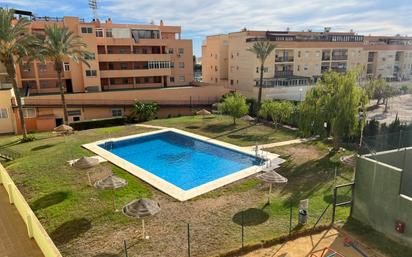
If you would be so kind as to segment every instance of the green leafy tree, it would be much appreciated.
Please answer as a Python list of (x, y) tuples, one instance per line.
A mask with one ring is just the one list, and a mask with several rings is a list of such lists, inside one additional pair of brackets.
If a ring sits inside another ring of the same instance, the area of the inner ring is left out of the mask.
[(396, 95), (396, 93), (395, 89), (388, 84), (386, 84), (383, 90), (383, 101), (385, 105), (384, 112), (387, 112), (388, 110), (388, 103), (389, 99)]
[(54, 68), (57, 74), (58, 82), (64, 114), (64, 123), (68, 125), (68, 120), (67, 107), (65, 99), (65, 91), (66, 89), (62, 79), (63, 75), (63, 63), (65, 59), (70, 59), (76, 62), (81, 62), (90, 67), (87, 59), (92, 54), (85, 50), (87, 46), (83, 41), (81, 37), (73, 34), (68, 27), (63, 26), (63, 27), (54, 24), (50, 26), (45, 27), (45, 34), (42, 46), (41, 47), (41, 54), (46, 58), (50, 60), (54, 63)]
[[(351, 71), (346, 74), (341, 74), (334, 72), (325, 73), (322, 78), (315, 87), (309, 90), (306, 95), (305, 99), (301, 105), (301, 114), (300, 125), (302, 132), (306, 135), (315, 135), (326, 136), (330, 134), (333, 136), (335, 147), (339, 147), (343, 140), (359, 132), (359, 109), (366, 104), (368, 98), (364, 89), (358, 86), (357, 80), (358, 76), (358, 72)], [(325, 123), (327, 126), (325, 129)]]
[(259, 114), (262, 117), (266, 119), (270, 119), (277, 125), (282, 123), (289, 119), (294, 110), (294, 106), (291, 102), (285, 101), (277, 101), (267, 100), (262, 103), (262, 105)]
[(251, 47), (246, 50), (253, 53), (254, 53), (259, 60), (260, 62), (260, 70), (259, 89), (258, 96), (257, 105), (260, 106), (262, 97), (263, 77), (265, 63), (267, 58), (276, 47), (276, 45), (268, 41), (256, 41)]
[(158, 104), (156, 103), (144, 103), (137, 101), (136, 101), (133, 107), (130, 117), (133, 121), (142, 122), (154, 119), (160, 108)]
[(387, 82), (383, 79), (370, 79), (367, 84), (366, 87), (366, 91), (370, 99), (377, 99), (376, 105), (379, 105), (382, 99), (384, 98), (385, 88), (387, 86)]
[(249, 106), (247, 105), (245, 97), (237, 93), (233, 93), (233, 94), (226, 96), (222, 103), (219, 104), (218, 109), (223, 113), (230, 115), (233, 119), (233, 124), (236, 124), (236, 118), (239, 118), (247, 114), (249, 110)]
[(17, 105), (18, 109), (20, 125), (22, 130), (23, 140), (27, 140), (27, 131), (23, 113), (21, 97), (19, 88), (17, 87), (16, 74), (16, 65), (24, 63), (22, 61), (30, 62), (36, 54), (36, 48), (34, 47), (36, 43), (36, 39), (28, 34), (27, 28), (30, 24), (29, 20), (25, 18), (14, 19), (14, 9), (8, 9), (0, 8), (0, 62), (4, 64), (9, 78), (11, 80)]

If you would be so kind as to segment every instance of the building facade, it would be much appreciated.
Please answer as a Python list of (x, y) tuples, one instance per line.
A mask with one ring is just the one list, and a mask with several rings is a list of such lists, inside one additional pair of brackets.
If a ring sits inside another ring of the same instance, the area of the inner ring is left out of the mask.
[[(87, 49), (92, 55), (88, 61), (90, 66), (67, 59), (64, 63), (64, 81), (68, 106), (69, 122), (126, 115), (136, 99), (147, 102), (156, 101), (162, 106), (160, 116), (167, 116), (187, 113), (187, 106), (212, 102), (226, 92), (223, 88), (196, 87), (192, 86), (193, 78), (193, 65), (192, 40), (181, 39), (181, 26), (165, 26), (162, 20), (159, 25), (123, 24), (114, 24), (110, 18), (104, 22), (97, 21), (87, 22), (76, 17), (53, 18), (45, 17), (31, 17), (32, 21), (29, 28), (30, 32), (43, 34), (45, 27), (54, 24), (67, 27), (76, 35), (80, 36), (87, 45)], [(63, 122), (63, 114), (57, 82), (57, 75), (52, 62), (48, 61), (44, 63), (36, 61), (17, 65), (17, 83), (23, 97), (27, 127), (29, 131), (50, 130)], [(11, 102), (12, 109), (16, 110), (15, 100), (8, 98), (5, 102)], [(14, 130), (19, 131), (19, 122), (14, 121)], [(14, 116), (18, 119), (17, 111)]]
[(202, 64), (203, 81), (207, 83), (226, 84), (233, 90), (237, 90), (248, 96), (256, 96), (258, 81), (260, 74), (260, 64), (255, 55), (247, 50), (257, 41), (272, 41), (277, 47), (267, 59), (264, 69), (264, 97), (269, 98), (275, 98), (295, 100), (299, 100), (308, 88), (316, 82), (324, 72), (331, 70), (339, 72), (345, 72), (358, 67), (363, 68), (363, 77), (385, 78), (389, 81), (406, 81), (412, 79), (412, 37), (386, 37), (358, 35), (352, 32), (332, 32), (326, 27), (324, 32), (259, 31), (251, 31), (245, 30), (228, 34), (211, 36), (207, 37), (202, 46), (203, 59)]

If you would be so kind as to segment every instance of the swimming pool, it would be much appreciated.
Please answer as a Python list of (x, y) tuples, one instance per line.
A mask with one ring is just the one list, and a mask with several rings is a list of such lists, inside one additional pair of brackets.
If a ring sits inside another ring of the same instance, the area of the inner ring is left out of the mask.
[(174, 129), (168, 129), (141, 134), (109, 140), (100, 141), (83, 146), (147, 182), (155, 187), (176, 198), (183, 201), (237, 180), (259, 172), (264, 165), (265, 161), (235, 146), (189, 133)]

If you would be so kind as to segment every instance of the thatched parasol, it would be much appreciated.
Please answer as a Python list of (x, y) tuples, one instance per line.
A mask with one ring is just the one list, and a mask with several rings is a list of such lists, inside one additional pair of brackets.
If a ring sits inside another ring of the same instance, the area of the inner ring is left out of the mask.
[(54, 128), (53, 130), (56, 132), (72, 132), (73, 130), (74, 129), (70, 126), (63, 124), (59, 126)]
[(99, 164), (99, 160), (97, 158), (89, 157), (81, 157), (81, 158), (75, 161), (72, 166), (79, 169), (86, 169), (91, 168), (98, 165)]
[(196, 111), (196, 115), (202, 115), (203, 116), (207, 115), (211, 115), (211, 112), (210, 112), (205, 109), (203, 109), (201, 110), (197, 112)]
[(268, 203), (270, 203), (270, 196), (272, 189), (272, 184), (284, 184), (288, 182), (288, 179), (282, 176), (278, 173), (272, 170), (273, 171), (267, 171), (257, 175), (256, 177), (261, 180), (269, 184), (269, 190), (268, 199)]
[(115, 211), (117, 211), (115, 203), (115, 194), (114, 189), (117, 189), (125, 186), (129, 183), (126, 180), (121, 178), (114, 175), (111, 175), (103, 179), (99, 180), (95, 182), (94, 186), (99, 189), (112, 189), (113, 199), (113, 206)]
[(138, 199), (134, 200), (123, 207), (123, 213), (127, 216), (133, 218), (140, 218), (142, 221), (142, 235), (143, 239), (146, 239), (145, 233), (145, 229), (144, 218), (150, 216), (152, 216), (158, 213), (161, 209), (159, 204), (155, 201), (149, 199), (141, 198), (143, 199)]
[(255, 121), (255, 118), (254, 118), (249, 115), (246, 115), (242, 117), (239, 119), (250, 122)]

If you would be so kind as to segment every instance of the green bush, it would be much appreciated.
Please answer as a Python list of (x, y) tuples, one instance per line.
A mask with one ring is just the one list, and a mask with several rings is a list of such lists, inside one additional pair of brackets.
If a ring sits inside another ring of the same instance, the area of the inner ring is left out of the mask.
[(37, 139), (34, 137), (36, 136), (28, 134), (26, 137), (21, 139), (20, 142), (21, 143), (31, 142)]
[(96, 128), (109, 127), (113, 126), (124, 125), (126, 121), (124, 117), (114, 117), (116, 118), (97, 119), (82, 121), (77, 121), (69, 124), (75, 130), (83, 130)]

